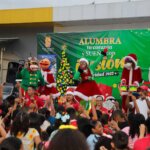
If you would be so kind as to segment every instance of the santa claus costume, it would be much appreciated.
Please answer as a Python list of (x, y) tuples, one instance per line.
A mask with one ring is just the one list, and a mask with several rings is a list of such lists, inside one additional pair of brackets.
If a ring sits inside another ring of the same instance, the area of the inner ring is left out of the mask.
[(103, 56), (106, 56), (107, 50), (106, 48), (97, 59), (94, 63), (95, 64), (93, 64), (89, 66), (89, 63), (87, 59), (83, 58), (80, 59), (80, 65), (77, 71), (74, 76), (74, 80), (79, 80), (77, 79), (81, 78), (81, 82), (78, 85), (74, 93), (75, 97), (78, 101), (83, 100), (87, 101), (92, 99), (93, 97), (97, 95), (101, 95), (100, 89), (99, 88), (97, 84), (93, 79), (92, 81), (92, 74), (91, 70), (94, 70), (103, 58)]
[(40, 94), (42, 95), (46, 95), (50, 96), (48, 95), (52, 94), (52, 96), (54, 99), (60, 96), (60, 94), (57, 89), (56, 86), (56, 84), (53, 73), (54, 73), (53, 71), (49, 69), (50, 64), (50, 60), (46, 58), (45, 58), (41, 60), (40, 63), (41, 72), (45, 82), (46, 82), (46, 84), (43, 89), (40, 89)]
[[(142, 75), (141, 70), (139, 66), (137, 66), (137, 56), (134, 54), (130, 54), (123, 59), (125, 59), (125, 63), (121, 78), (121, 85), (125, 85), (129, 87), (131, 85), (135, 85), (139, 86), (139, 85), (142, 81)], [(122, 106), (125, 111), (126, 111), (126, 108), (125, 103), (128, 93), (129, 92), (121, 92), (122, 98)]]

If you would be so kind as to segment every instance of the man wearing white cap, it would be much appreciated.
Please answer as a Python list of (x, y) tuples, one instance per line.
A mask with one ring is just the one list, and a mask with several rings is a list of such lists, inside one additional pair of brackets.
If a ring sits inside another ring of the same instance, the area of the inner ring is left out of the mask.
[(91, 98), (97, 95), (101, 95), (101, 93), (97, 84), (93, 79), (92, 81), (92, 74), (91, 70), (94, 70), (103, 58), (105, 56), (106, 56), (108, 50), (106, 49), (108, 48), (104, 49), (105, 50), (101, 52), (101, 56), (99, 56), (95, 62), (93, 63), (95, 64), (89, 65), (89, 64), (88, 60), (84, 58), (81, 58), (80, 60), (80, 64), (78, 69), (74, 76), (74, 80), (78, 80), (81, 76), (81, 81), (79, 85), (77, 87), (74, 93), (75, 97), (76, 100), (81, 101), (79, 100), (83, 100), (87, 101), (93, 99)]

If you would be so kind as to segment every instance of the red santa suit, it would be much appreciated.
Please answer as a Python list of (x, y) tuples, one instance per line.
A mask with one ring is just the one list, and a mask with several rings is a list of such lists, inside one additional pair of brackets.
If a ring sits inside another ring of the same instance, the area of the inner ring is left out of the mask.
[(45, 80), (46, 84), (44, 88), (44, 89), (41, 94), (48, 95), (52, 94), (52, 96), (54, 99), (60, 96), (60, 94), (57, 89), (56, 87), (56, 83), (53, 75), (53, 72), (49, 69), (45, 70), (41, 70), (42, 75), (44, 78), (44, 82)]
[[(127, 86), (133, 85), (137, 85), (138, 87), (140, 82), (141, 84), (142, 80), (142, 75), (141, 70), (139, 66), (137, 66), (137, 58), (135, 54), (130, 54), (124, 58), (126, 59), (124, 60), (129, 59), (134, 63), (135, 67), (127, 68), (125, 64), (125, 66), (122, 73), (121, 79), (121, 83), (122, 85), (124, 81)], [(122, 105), (123, 109), (127, 110), (126, 109), (125, 103), (128, 93), (128, 92), (121, 92), (122, 98)]]
[(84, 72), (80, 74), (81, 78), (81, 82), (77, 87), (74, 93), (75, 97), (75, 99), (80, 100), (78, 101), (82, 100), (86, 100), (86, 101), (90, 100), (93, 96), (100, 95), (101, 95), (101, 93), (97, 84), (94, 80), (92, 80), (88, 79), (93, 77), (92, 76), (91, 72), (89, 68), (87, 68), (87, 69), (83, 71)]
[[(103, 50), (105, 51), (102, 51), (100, 56), (98, 57), (97, 58), (93, 64), (89, 65), (89, 63), (87, 59), (83, 58), (80, 59), (81, 66), (79, 66), (78, 70), (75, 74), (74, 76), (74, 80), (79, 80), (77, 79), (81, 78), (81, 81), (75, 90), (74, 94), (75, 96), (75, 100), (76, 98), (79, 102), (79, 100), (83, 100), (87, 101), (92, 99), (94, 97), (98, 95), (101, 95), (101, 93), (97, 83), (93, 80), (92, 79), (92, 75), (91, 70), (95, 70), (95, 69), (97, 66), (102, 60), (104, 56), (106, 56), (108, 49), (107, 48)], [(86, 66), (82, 64), (85, 64), (86, 62)]]
[(46, 84), (44, 87), (43, 89), (43, 87), (40, 89), (39, 90), (40, 94), (43, 95), (48, 95), (52, 94), (52, 96), (54, 99), (60, 96), (60, 94), (57, 89), (56, 87), (56, 83), (53, 75), (53, 71), (49, 69), (50, 64), (50, 60), (46, 58), (42, 59), (40, 62), (41, 72), (43, 77)]

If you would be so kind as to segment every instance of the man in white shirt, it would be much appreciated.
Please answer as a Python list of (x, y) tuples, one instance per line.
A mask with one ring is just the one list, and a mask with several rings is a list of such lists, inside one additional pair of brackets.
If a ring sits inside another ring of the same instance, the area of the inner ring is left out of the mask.
[[(129, 108), (135, 108), (135, 113), (142, 113), (140, 114), (144, 115), (145, 119), (149, 118), (148, 117), (148, 114), (150, 106), (150, 102), (147, 96), (148, 92), (148, 88), (145, 87), (147, 86), (141, 86), (140, 89), (140, 93), (139, 91), (140, 97), (137, 99), (130, 91), (128, 97), (127, 96), (126, 106)], [(132, 102), (129, 102), (129, 98), (131, 97)]]

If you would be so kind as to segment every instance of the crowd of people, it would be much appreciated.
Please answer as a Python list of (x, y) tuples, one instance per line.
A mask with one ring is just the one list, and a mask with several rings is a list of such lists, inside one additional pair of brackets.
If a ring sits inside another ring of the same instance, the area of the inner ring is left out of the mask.
[[(3, 84), (0, 85), (0, 150), (80, 150), (150, 150), (150, 105), (149, 88), (144, 85), (137, 85), (138, 83), (135, 74), (137, 72), (136, 59), (135, 55), (129, 55), (125, 61), (127, 69), (122, 77), (121, 83), (119, 87), (120, 95), (122, 98), (122, 105), (111, 95), (107, 97), (101, 94), (96, 83), (92, 78), (91, 68), (95, 68), (101, 59), (107, 59), (106, 56), (107, 50), (105, 49), (95, 63), (89, 66), (89, 62), (85, 59), (80, 59), (80, 65), (74, 79), (78, 79), (81, 75), (81, 81), (75, 90), (72, 88), (68, 88), (65, 94), (61, 96), (57, 90), (54, 78), (49, 68), (50, 62), (47, 58), (39, 62), (42, 69), (42, 73), (37, 68), (37, 62), (33, 61), (23, 68), (19, 74), (19, 78), (22, 78), (22, 81), (17, 81), (16, 87), (18, 90), (18, 96), (12, 95), (3, 100)], [(123, 92), (121, 88), (127, 88), (124, 83), (129, 84), (128, 89), (132, 82), (137, 89), (136, 93), (129, 90), (124, 92), (124, 96), (121, 96)], [(39, 80), (42, 83), (38, 89)], [(132, 80), (131, 77), (131, 72), (132, 74)], [(138, 70), (140, 72), (139, 67)]]
[(7, 100), (2, 101), (3, 84), (0, 87), (0, 99), (1, 97), (0, 114), (1, 118), (0, 123), (0, 150), (35, 150), (33, 149), (42, 150), (90, 150), (125, 150), (129, 149), (140, 150), (146, 150), (150, 149), (150, 126), (149, 105), (148, 88), (145, 86), (141, 86), (138, 93), (139, 93), (138, 97), (134, 96), (130, 92), (127, 97), (126, 104), (128, 111), (126, 112), (122, 110), (122, 108), (117, 101), (113, 99), (115, 106), (111, 111), (103, 107), (103, 104), (105, 101), (101, 95), (94, 98), (90, 101), (91, 108), (89, 110), (85, 110), (85, 107), (79, 103), (74, 99), (74, 94), (68, 90), (64, 96), (61, 104), (50, 95), (48, 99), (45, 101), (37, 95), (36, 90), (32, 87), (28, 87), (26, 97), (22, 98), (11, 96), (6, 99)]

